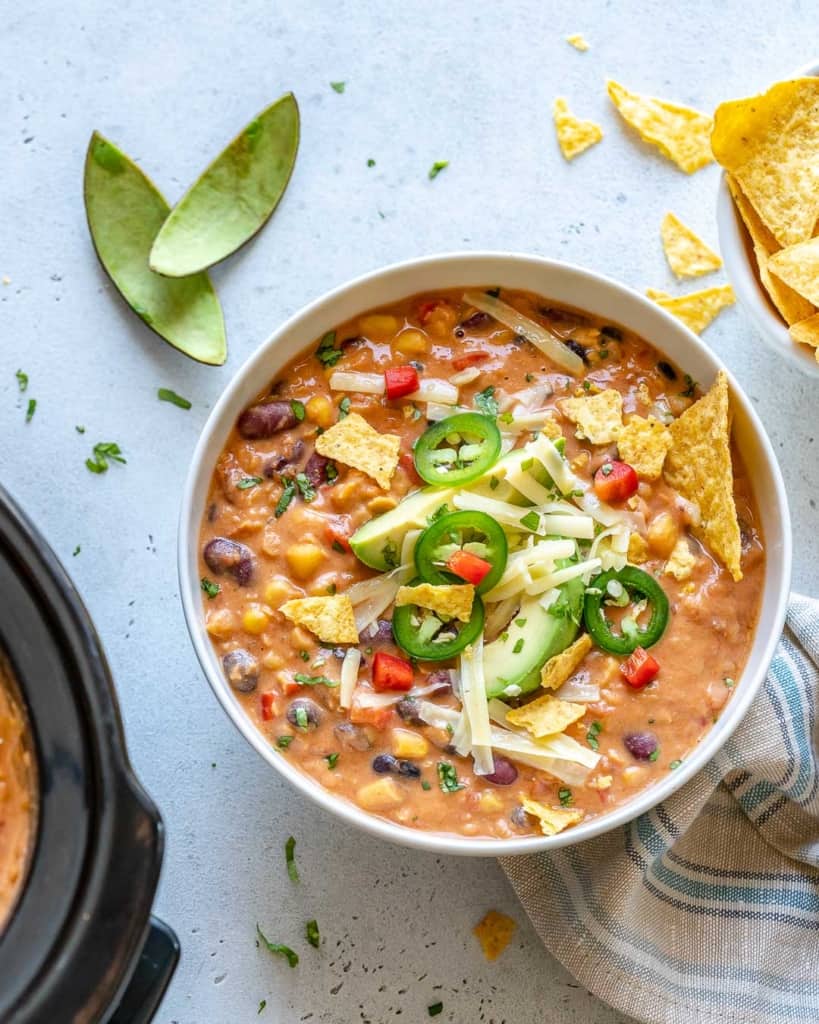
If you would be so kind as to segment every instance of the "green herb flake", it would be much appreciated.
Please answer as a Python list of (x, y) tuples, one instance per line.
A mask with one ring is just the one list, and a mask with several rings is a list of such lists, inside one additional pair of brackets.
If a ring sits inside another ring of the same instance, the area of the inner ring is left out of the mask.
[(532, 373), (528, 372), (525, 375), (525, 380), (527, 383), (531, 383), (534, 379), (534, 375)]
[(345, 93), (346, 85), (346, 81), (337, 81), (335, 82), (330, 82), (330, 86), (336, 93), (341, 94)]
[(309, 676), (303, 673), (294, 673), (294, 679), (298, 684), (311, 686), (316, 685), (324, 685), (330, 687), (336, 687), (340, 684), (323, 675)]
[(172, 390), (165, 388), (159, 388), (157, 392), (157, 396), (160, 401), (171, 403), (182, 409), (187, 410), (192, 409), (192, 403)]
[(465, 788), (463, 784), (458, 781), (456, 770), (454, 766), (449, 762), (439, 761), (437, 764), (437, 773), (441, 790), (446, 793), (453, 793)]
[(684, 397), (692, 397), (697, 386), (697, 382), (689, 374), (685, 374), (684, 379), (686, 387), (680, 394)]
[(535, 511), (531, 511), (521, 518), (520, 523), (523, 527), (535, 533), (540, 528), (541, 522), (540, 516)]
[(308, 651), (302, 648), (299, 652), (299, 656), (302, 660), (306, 662), (310, 660), (310, 655)]
[(561, 788), (558, 792), (558, 797), (562, 807), (567, 807), (571, 806), (573, 800), (572, 791), (568, 788)]
[(213, 581), (206, 577), (202, 577), (200, 581), (201, 590), (212, 600), (221, 592), (221, 585)]
[(327, 764), (328, 770), (334, 770), (337, 764), (339, 757), (340, 756), (338, 752), (334, 752), (324, 757)]
[(392, 540), (388, 540), (382, 548), (382, 556), (386, 565), (389, 569), (396, 568), (399, 563), (399, 552), (396, 542)]
[(267, 1003), (266, 999), (262, 999), (259, 1004), (257, 1015), (261, 1014), (266, 1007)]
[(282, 477), (283, 491), (276, 505), (274, 512), (274, 516), (278, 519), (285, 513), (291, 502), (296, 492), (296, 483), (290, 478), (286, 477)]
[(341, 349), (335, 347), (336, 336), (336, 332), (333, 330), (324, 334), (320, 342), (316, 355), (319, 361), (326, 367), (333, 367), (341, 358), (343, 353)]
[(295, 481), (304, 500), (309, 503), (315, 499), (316, 495), (316, 490), (304, 472), (296, 474)]
[(331, 546), (333, 550), (341, 554), (345, 554), (347, 553), (346, 549), (342, 543), (338, 540), (334, 539)]
[(492, 476), (489, 481), (489, 485), (491, 490), (496, 490), (500, 482), (499, 478)]
[(515, 620), (515, 625), (522, 629), (526, 626), (527, 620), (526, 618), (519, 618)]
[(337, 587), (335, 583), (330, 583), (326, 589), (327, 594), (334, 597), (337, 591)]
[(290, 880), (295, 883), (299, 883), (299, 876), (295, 860), (295, 851), (296, 841), (294, 837), (290, 835), (285, 843), (285, 857), (287, 870)]
[(430, 791), (432, 787), (430, 782), (427, 780), (422, 780), (421, 785), (422, 790), (426, 791)]
[(671, 762), (669, 766), (669, 770), (675, 770), (680, 767), (683, 763), (681, 759), (676, 759)]
[(427, 518), (428, 525), (431, 525), (449, 513), (448, 504), (443, 503), (432, 513)]
[(735, 686), (735, 680), (730, 677), (724, 677), (723, 681), (726, 688), (731, 689)]
[(602, 723), (598, 721), (593, 721), (590, 725), (587, 731), (586, 737), (588, 745), (595, 751), (599, 751), (599, 744), (598, 737), (602, 729)]
[(93, 449), (93, 458), (86, 459), (85, 465), (91, 473), (100, 474), (106, 472), (109, 467), (109, 461), (122, 464), (126, 464), (126, 460), (122, 455), (121, 449), (118, 444), (111, 442), (98, 442)]
[(305, 419), (305, 404), (298, 400), (291, 400), (290, 405), (293, 413), (297, 421), (300, 422)]
[(482, 391), (476, 393), (473, 399), (473, 403), (479, 411), (488, 416), (497, 417), (499, 409), (497, 401), (494, 396), (495, 390), (494, 385), (490, 385)]
[(307, 731), (309, 724), (309, 720), (306, 709), (303, 707), (297, 707), (295, 710), (294, 715), (296, 723), (296, 727), (303, 731)]
[(325, 477), (327, 484), (333, 484), (339, 475), (337, 467), (334, 462), (328, 462), (325, 467)]
[(86, 430), (85, 426), (81, 425), (77, 425), (75, 426), (75, 430), (78, 434), (82, 435), (85, 434)]
[(438, 1016), (443, 1010), (443, 1002), (438, 1002), (428, 1006), (427, 1011), (429, 1016), (432, 1017)]
[(659, 747), (657, 747), (649, 756), (648, 760), (651, 762), (656, 762), (659, 757)]
[(351, 403), (349, 396), (344, 396), (339, 403), (339, 420), (343, 419), (349, 414)]
[(519, 654), (523, 650), (524, 646), (524, 638), (520, 637), (516, 642), (513, 648), (513, 654)]
[(320, 934), (316, 919), (307, 922), (305, 931), (306, 933), (306, 939), (309, 944), (315, 948), (319, 948), (320, 942)]
[(368, 158), (367, 163), (367, 167), (370, 168), (376, 166), (376, 160), (372, 158)]
[(263, 477), (254, 476), (252, 477), (245, 477), (238, 481), (236, 485), (237, 489), (242, 490), (250, 489), (257, 486), (263, 482)]
[(294, 736), (290, 735), (282, 735), (276, 738), (276, 742), (277, 746), (281, 749), (287, 749), (293, 741)]
[(445, 169), (449, 166), (449, 161), (435, 161), (431, 167), (428, 173), (429, 180), (433, 180)]
[(25, 418), (25, 422), (27, 423), (31, 422), (36, 410), (37, 404), (37, 400), (32, 398), (28, 401), (26, 414)]
[(276, 955), (284, 956), (287, 960), (290, 967), (295, 968), (299, 961), (299, 957), (292, 949), (285, 945), (271, 942), (265, 936), (257, 923), (257, 933), (260, 941), (269, 952)]
[(28, 375), (20, 369), (18, 369), (15, 374), (17, 380), (19, 392), (22, 393), (27, 390), (29, 379)]

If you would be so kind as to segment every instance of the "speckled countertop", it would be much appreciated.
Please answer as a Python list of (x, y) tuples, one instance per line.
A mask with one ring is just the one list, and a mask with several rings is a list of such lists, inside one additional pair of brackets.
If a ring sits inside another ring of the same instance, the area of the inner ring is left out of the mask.
[[(175, 574), (176, 523), (181, 483), (199, 430), (222, 387), (250, 351), (287, 315), (329, 288), (361, 272), (413, 255), (457, 249), (510, 249), (568, 258), (642, 287), (674, 288), (657, 236), (661, 216), (669, 207), (715, 244), (714, 198), (718, 172), (713, 166), (688, 179), (623, 130), (604, 95), (604, 77), (708, 110), (723, 97), (749, 93), (817, 56), (808, 50), (810, 4), (753, 1), (612, 3), (345, 2), (234, 0), (229, 4), (35, 1), (3, 8), (0, 36), (0, 276), (10, 279), (0, 287), (0, 480), (22, 502), (71, 570), (98, 626), (117, 680), (133, 762), (165, 815), (169, 840), (157, 910), (180, 934), (184, 956), (158, 1018), (164, 1024), (422, 1021), (430, 1004), (443, 1001), (442, 1022), (613, 1024), (622, 1020), (576, 984), (541, 948), (495, 862), (447, 859), (393, 848), (353, 831), (299, 800), (244, 743), (217, 706), (198, 669), (184, 629)], [(138, 160), (173, 200), (241, 124), (287, 88), (297, 93), (303, 114), (302, 147), (293, 183), (271, 225), (242, 254), (214, 272), (225, 309), (232, 355), (220, 370), (198, 367), (159, 342), (115, 298), (90, 249), (81, 202), (82, 160), (90, 131), (98, 127)], [(730, 309), (706, 334), (755, 401), (781, 459), (793, 509), (797, 586), (817, 591), (817, 387), (769, 354), (738, 309)], [(558, 154), (550, 122), (551, 101), (562, 93), (578, 114), (603, 123), (605, 141), (567, 167)], [(484, 963), (470, 929), (489, 906), (508, 910), (521, 925), (512, 945), (497, 964)], [(82, 465), (94, 442), (121, 443), (129, 463), (92, 477)], [(274, 938), (300, 946), (303, 960), (295, 971), (254, 946), (256, 921)], [(293, 886), (284, 871), (283, 841), (295, 834), (302, 882)], [(26, 370), (37, 412), (28, 425), (13, 374)], [(190, 413), (156, 401), (157, 386), (171, 387), (195, 402)], [(301, 941), (305, 920), (316, 917), (324, 939), (318, 952)], [(578, 54), (563, 38), (581, 30), (593, 48)], [(426, 172), (435, 159), (451, 164), (433, 183)], [(348, 82), (343, 95), (329, 89), (330, 80)]]

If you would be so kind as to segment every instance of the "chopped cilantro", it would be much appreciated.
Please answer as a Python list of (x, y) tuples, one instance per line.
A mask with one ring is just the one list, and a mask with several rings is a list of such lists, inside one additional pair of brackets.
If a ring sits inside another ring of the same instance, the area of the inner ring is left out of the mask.
[(443, 1002), (438, 1002), (427, 1007), (429, 1017), (434, 1017), (438, 1015), (442, 1012), (443, 1008)]
[(526, 372), (525, 376), (525, 380), (527, 383), (531, 383), (534, 379), (534, 375), (531, 373)]
[(530, 531), (535, 532), (540, 528), (541, 522), (540, 516), (535, 511), (530, 511), (520, 519), (520, 525)]
[(426, 791), (430, 791), (432, 787), (428, 780), (422, 780), (421, 785), (422, 790)]
[(319, 948), (320, 940), (320, 934), (316, 919), (306, 922), (306, 938), (309, 944), (315, 948)]
[(439, 761), (437, 764), (437, 771), (440, 787), (443, 792), (448, 793), (457, 792), (465, 787), (458, 780), (456, 770), (454, 766), (449, 762)]
[(296, 727), (303, 731), (307, 731), (309, 724), (309, 720), (306, 709), (303, 707), (297, 707), (295, 710), (294, 715)]
[(367, 163), (367, 167), (371, 168), (375, 166), (376, 165), (376, 161), (372, 158), (368, 158)]
[(336, 93), (341, 94), (345, 93), (346, 85), (346, 81), (337, 81), (335, 82), (330, 82), (330, 86)]
[(443, 503), (432, 513), (427, 517), (428, 525), (431, 525), (450, 512), (446, 503)]
[(262, 477), (254, 476), (252, 477), (245, 477), (238, 481), (236, 485), (238, 490), (246, 490), (255, 487), (263, 482)]
[(20, 394), (27, 390), (29, 380), (28, 375), (20, 369), (18, 369), (15, 374), (17, 381)]
[(491, 490), (495, 490), (499, 485), (500, 481), (498, 477), (492, 476), (489, 481), (489, 485)]
[(723, 681), (725, 686), (730, 689), (731, 689), (735, 686), (735, 682), (733, 678), (729, 677), (725, 677)]
[(93, 449), (93, 458), (86, 459), (85, 465), (92, 473), (99, 474), (106, 472), (109, 467), (109, 461), (125, 464), (126, 460), (122, 456), (121, 450), (117, 443), (109, 442), (98, 442)]
[(428, 178), (433, 181), (441, 172), (449, 166), (449, 161), (435, 161), (428, 172)]
[(292, 968), (296, 967), (299, 961), (298, 955), (286, 945), (270, 942), (262, 932), (257, 923), (257, 932), (260, 941), (270, 953), (283, 956), (287, 959), (289, 966)]
[(649, 756), (648, 760), (652, 762), (656, 762), (659, 756), (659, 747), (656, 747)]
[(306, 662), (310, 660), (310, 655), (308, 651), (302, 648), (299, 652), (299, 656), (302, 660)]
[(333, 752), (324, 758), (327, 763), (328, 769), (331, 770), (335, 769), (337, 763), (340, 756), (338, 752)]
[(334, 539), (332, 543), (332, 549), (341, 554), (346, 554), (346, 549), (342, 543), (338, 540)]
[(295, 481), (302, 496), (305, 501), (310, 502), (314, 500), (316, 496), (316, 490), (304, 472), (296, 474)]
[(310, 686), (317, 685), (323, 685), (331, 687), (336, 687), (340, 684), (322, 675), (314, 676), (310, 676), (303, 673), (295, 673), (294, 678), (297, 683)]
[(336, 335), (335, 330), (325, 333), (320, 342), (316, 355), (319, 361), (326, 367), (334, 367), (343, 354), (341, 349), (335, 347)]
[(333, 596), (336, 594), (337, 588), (336, 583), (330, 583), (326, 589), (328, 595)]
[(607, 359), (609, 355), (609, 350), (602, 347), (599, 351), (599, 355), (602, 361), (603, 360)]
[(75, 427), (75, 431), (80, 435), (84, 434), (86, 429), (85, 426), (80, 425), (76, 425)]
[(261, 1014), (266, 1007), (267, 1003), (266, 999), (262, 999), (259, 1004), (257, 1015)]
[(680, 394), (684, 397), (693, 397), (697, 384), (689, 374), (685, 374), (684, 379), (686, 387)]
[(349, 414), (351, 402), (349, 396), (344, 396), (339, 403), (339, 420), (343, 419)]
[(499, 639), (504, 643), (508, 641), (509, 637), (509, 635), (508, 631), (503, 631), (505, 632), (501, 633)]
[(525, 627), (527, 620), (526, 618), (516, 618), (515, 621), (515, 625), (521, 628)]
[(593, 721), (590, 725), (587, 731), (586, 737), (588, 745), (595, 751), (599, 750), (599, 744), (598, 737), (602, 729), (602, 724), (598, 721)]
[(494, 397), (495, 389), (493, 385), (489, 385), (487, 388), (475, 394), (473, 401), (476, 408), (485, 415), (496, 417), (499, 410), (497, 401)]
[(295, 860), (295, 851), (296, 841), (294, 837), (290, 835), (285, 843), (285, 856), (287, 871), (291, 881), (295, 883), (299, 882), (299, 876)]
[(305, 406), (300, 400), (291, 400), (290, 405), (296, 420), (300, 422), (304, 420), (305, 416)]
[(513, 654), (519, 654), (523, 650), (524, 646), (524, 638), (520, 637), (516, 642), (513, 648)]
[(212, 581), (206, 577), (202, 577), (200, 581), (200, 586), (203, 592), (207, 594), (208, 598), (212, 600), (214, 598), (221, 592), (221, 585)]
[(587, 392), (591, 390), (591, 382), (588, 380), (584, 380), (582, 384), (583, 389)]
[(32, 398), (28, 401), (26, 414), (25, 418), (25, 422), (29, 423), (32, 419), (36, 410), (37, 404), (37, 400)]
[(296, 486), (292, 478), (286, 477), (282, 477), (283, 491), (276, 505), (274, 512), (275, 518), (279, 518), (285, 513), (291, 502), (296, 492)]
[(328, 462), (325, 467), (325, 478), (328, 484), (332, 484), (338, 477), (339, 473), (336, 465), (332, 462)]
[(675, 759), (670, 763), (669, 768), (671, 770), (675, 770), (682, 765), (682, 759)]
[(192, 403), (188, 400), (174, 392), (173, 390), (165, 388), (159, 388), (157, 392), (157, 396), (160, 401), (171, 403), (183, 409), (188, 410), (192, 407)]
[(291, 735), (282, 735), (277, 737), (276, 744), (281, 749), (287, 749), (295, 738)]
[(558, 793), (559, 800), (562, 807), (567, 807), (571, 805), (573, 798), (571, 790), (568, 788), (561, 788)]

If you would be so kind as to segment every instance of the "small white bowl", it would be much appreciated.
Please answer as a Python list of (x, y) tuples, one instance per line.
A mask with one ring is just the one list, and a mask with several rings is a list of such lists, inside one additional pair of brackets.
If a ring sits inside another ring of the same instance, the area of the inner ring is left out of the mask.
[(366, 812), (326, 790), (283, 757), (254, 726), (231, 691), (205, 629), (198, 570), (199, 532), (214, 464), (239, 413), (283, 367), (329, 329), (366, 310), (425, 290), (491, 285), (532, 291), (556, 302), (584, 309), (637, 332), (700, 382), (710, 383), (722, 364), (706, 346), (676, 318), (631, 289), (585, 269), (532, 256), (501, 253), (455, 253), (409, 261), (367, 274), (316, 300), (279, 327), (244, 364), (227, 387), (209, 417), (195, 451), (183, 495), (179, 534), (178, 563), (181, 596), (188, 629), (207, 680), (229, 717), (251, 746), (305, 797), (373, 835), (408, 846), (446, 854), (496, 856), (548, 850), (585, 840), (621, 825), (652, 808), (693, 776), (722, 746), (740, 722), (763, 681), (783, 628), (791, 574), (791, 529), (784, 486), (772, 447), (749, 400), (729, 374), (734, 414), (734, 436), (755, 487), (767, 551), (766, 574), (760, 618), (745, 669), (723, 714), (681, 767), (622, 806), (553, 837), (537, 836), (497, 840), (427, 832), (400, 826)]
[[(819, 366), (813, 349), (797, 343), (790, 337), (787, 326), (773, 305), (757, 277), (752, 250), (748, 243), (746, 229), (734, 205), (724, 171), (720, 178), (717, 199), (717, 223), (720, 248), (726, 271), (740, 304), (756, 326), (766, 345), (792, 365), (808, 375), (819, 378)], [(812, 64), (794, 73), (795, 78), (819, 75), (819, 65)]]

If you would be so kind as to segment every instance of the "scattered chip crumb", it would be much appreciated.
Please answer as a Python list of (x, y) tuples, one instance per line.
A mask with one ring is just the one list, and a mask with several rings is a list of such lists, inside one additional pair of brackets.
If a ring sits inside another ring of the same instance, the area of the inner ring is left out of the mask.
[(680, 320), (693, 332), (699, 334), (712, 322), (723, 308), (734, 304), (735, 298), (731, 285), (723, 285), (679, 296), (671, 296), (653, 289), (647, 289), (646, 295)]
[(468, 622), (470, 618), (474, 599), (475, 587), (471, 584), (439, 584), (421, 583), (415, 586), (401, 586), (396, 594), (395, 606), (415, 605), (432, 611), (441, 616), (458, 619), (463, 622)]
[(587, 710), (585, 705), (562, 700), (550, 694), (546, 694), (520, 707), (509, 711), (506, 717), (508, 722), (518, 727), (524, 728), (537, 739), (561, 733), (570, 725), (582, 718)]
[(363, 417), (356, 413), (351, 413), (316, 438), (315, 449), (319, 454), (357, 469), (371, 477), (384, 489), (388, 489), (399, 460), (400, 436), (389, 434), (382, 434), (371, 427)]
[(632, 416), (619, 432), (617, 442), (620, 458), (634, 468), (638, 476), (646, 480), (657, 480), (661, 475), (667, 452), (672, 443), (671, 433), (666, 426), (654, 417), (643, 418), (639, 416)]
[(543, 833), (548, 836), (555, 835), (582, 820), (584, 811), (577, 809), (560, 809), (550, 807), (530, 799), (524, 798), (521, 803), (525, 811), (538, 819)]
[(671, 269), (678, 278), (687, 278), (701, 276), (719, 269), (723, 265), (720, 256), (715, 252), (673, 213), (667, 212), (661, 224), (661, 239), (665, 254)]
[(676, 579), (681, 581), (689, 578), (697, 561), (696, 556), (691, 552), (688, 542), (684, 537), (679, 537), (664, 569), (664, 573), (672, 576)]
[(547, 661), (541, 671), (541, 684), (543, 688), (556, 690), (573, 674), (591, 649), (592, 643), (590, 636), (585, 633), (579, 637), (567, 648)]
[(589, 148), (602, 140), (603, 134), (601, 127), (593, 121), (580, 119), (570, 112), (566, 99), (559, 97), (554, 100), (553, 111), (553, 117), (558, 141), (564, 158), (570, 161)]
[(516, 922), (506, 914), (491, 909), (474, 928), (473, 933), (479, 942), (485, 958), (489, 961), (493, 961), (497, 959), (509, 944), (516, 928)]
[(566, 42), (580, 52), (586, 52), (589, 48), (589, 44), (581, 33), (576, 33), (566, 37)]
[(599, 791), (603, 791), (609, 789), (613, 782), (613, 777), (610, 775), (600, 775), (593, 778), (587, 783), (588, 787)]
[(322, 597), (310, 597), (289, 600), (280, 606), (279, 611), (295, 623), (311, 631), (323, 642), (338, 643), (357, 643), (359, 639), (358, 631), (356, 627), (352, 602), (346, 594)]
[(564, 399), (560, 404), (561, 410), (567, 418), (577, 425), (576, 436), (581, 439), (586, 438), (593, 444), (608, 444), (616, 440), (622, 426), (622, 397), (619, 391), (608, 389), (596, 395)]

